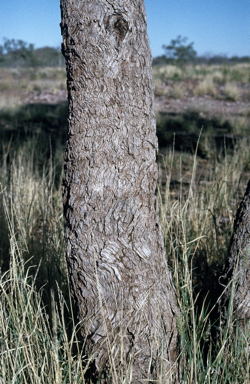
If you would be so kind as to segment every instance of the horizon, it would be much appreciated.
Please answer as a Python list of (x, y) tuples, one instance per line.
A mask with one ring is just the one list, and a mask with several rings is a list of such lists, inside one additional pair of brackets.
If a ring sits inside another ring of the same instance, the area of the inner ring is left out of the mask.
[[(228, 0), (225, 7), (225, 0), (212, 0), (208, 2), (193, 0), (177, 0), (173, 3), (169, 0), (145, 0), (147, 19), (147, 26), (150, 45), (153, 57), (164, 55), (163, 44), (167, 45), (179, 35), (188, 38), (188, 43), (194, 42), (194, 48), (198, 56), (224, 56), (229, 57), (236, 56), (241, 57), (250, 55), (250, 25), (249, 21), (250, 11), (250, 2), (246, 0)], [(61, 46), (60, 19), (60, 7), (59, 0), (44, 0), (41, 4), (40, 0), (10, 0), (2, 5), (2, 12), (3, 16), (0, 34), (1, 46), (4, 36), (8, 39), (19, 39), (34, 45), (35, 49), (47, 46), (57, 48)]]
[[(218, 58), (232, 59), (235, 57), (239, 59), (245, 58), (246, 57), (250, 58), (250, 54), (248, 55), (241, 55), (243, 56), (237, 55), (231, 55), (231, 56), (224, 53), (214, 54), (210, 52), (199, 55), (197, 52), (196, 58), (202, 58), (204, 57), (206, 59), (219, 57)], [(34, 51), (49, 48), (57, 50), (59, 52), (61, 52), (61, 47), (56, 46), (58, 47), (47, 45), (39, 47), (34, 47)], [(157, 56), (154, 56), (153, 59), (155, 59), (159, 57), (165, 56), (164, 51), (163, 53)], [(34, 46), (35, 45), (31, 42), (22, 41), (25, 43), (27, 43), (27, 47), (30, 44)], [(5, 38), (8, 40), (13, 40), (11, 39)], [(20, 39), (14, 39), (16, 41)], [(1, 43), (0, 45), (1, 47)]]

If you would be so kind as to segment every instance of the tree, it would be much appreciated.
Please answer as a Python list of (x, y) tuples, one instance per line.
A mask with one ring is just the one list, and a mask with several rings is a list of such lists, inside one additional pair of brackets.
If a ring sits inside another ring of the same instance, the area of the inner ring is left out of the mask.
[(162, 47), (165, 51), (165, 55), (168, 61), (182, 65), (188, 62), (192, 62), (195, 58), (196, 56), (196, 52), (193, 47), (194, 42), (187, 44), (186, 45), (187, 39), (188, 41), (187, 37), (183, 37), (179, 34), (176, 39), (172, 39), (169, 46), (163, 45)]
[(0, 46), (0, 62), (6, 66), (29, 66), (36, 67), (37, 63), (36, 57), (34, 53), (34, 44), (28, 44), (21, 40), (10, 39), (4, 38), (4, 42), (3, 46)]
[(112, 373), (113, 367), (128, 367), (133, 363), (133, 381), (148, 377), (155, 378), (159, 369), (169, 369), (167, 361), (176, 362), (179, 336), (177, 326), (178, 311), (171, 276), (167, 266), (164, 244), (159, 221), (157, 200), (155, 194), (157, 175), (156, 155), (157, 145), (153, 98), (154, 88), (152, 80), (151, 55), (147, 36), (145, 6), (143, 0), (121, 2), (117, 0), (61, 0), (62, 28), (63, 41), (62, 50), (66, 60), (69, 109), (68, 114), (68, 137), (65, 155), (65, 177), (63, 183), (63, 191), (67, 261), (73, 297), (78, 319), (82, 323), (81, 334), (85, 341), (85, 353), (94, 357), (95, 369), (99, 372), (106, 370)]
[(241, 333), (247, 325), (249, 332), (250, 310), (250, 256), (250, 180), (249, 182), (246, 191), (237, 211), (229, 249), (229, 255), (227, 264), (226, 273), (224, 277), (225, 285), (229, 285), (229, 288), (226, 290), (221, 302), (221, 313), (224, 324), (228, 321), (228, 316), (232, 316), (232, 318), (239, 327)]

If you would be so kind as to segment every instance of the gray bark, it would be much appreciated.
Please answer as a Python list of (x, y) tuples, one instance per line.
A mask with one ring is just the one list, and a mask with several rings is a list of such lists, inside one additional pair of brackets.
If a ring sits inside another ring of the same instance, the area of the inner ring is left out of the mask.
[(229, 255), (225, 282), (230, 285), (226, 291), (221, 304), (221, 313), (225, 324), (228, 319), (228, 312), (227, 308), (230, 303), (230, 296), (232, 295), (233, 300), (231, 301), (232, 305), (231, 312), (232, 320), (236, 320), (235, 324), (237, 323), (242, 332), (250, 320), (250, 240), (250, 180), (249, 182), (243, 199), (241, 202), (236, 214), (233, 233), (231, 240), (229, 251)]
[(86, 353), (93, 357), (97, 371), (116, 369), (133, 361), (133, 383), (142, 378), (156, 377), (163, 360), (163, 370), (170, 369), (167, 361), (174, 362), (178, 354), (177, 306), (171, 276), (167, 266), (163, 238), (160, 226), (157, 200), (155, 194), (157, 175), (156, 155), (157, 145), (153, 98), (154, 88), (152, 80), (151, 57), (146, 28), (146, 18), (144, 0), (61, 0), (63, 51), (66, 60), (69, 109), (68, 114), (68, 138), (65, 159), (65, 174), (63, 189), (67, 258), (73, 297), (79, 320), (82, 324), (81, 332), (85, 340)]

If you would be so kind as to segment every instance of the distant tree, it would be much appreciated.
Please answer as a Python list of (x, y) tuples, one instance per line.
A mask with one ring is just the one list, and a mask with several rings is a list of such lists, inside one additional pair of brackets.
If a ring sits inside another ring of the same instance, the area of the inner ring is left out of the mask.
[(0, 66), (4, 64), (5, 60), (3, 50), (3, 46), (0, 46)]
[(210, 65), (218, 64), (219, 65), (224, 65), (229, 63), (229, 59), (227, 55), (225, 54), (218, 54), (216, 55), (212, 55), (208, 58), (208, 62), (206, 62)]
[(176, 39), (172, 39), (169, 45), (163, 45), (162, 47), (165, 51), (165, 55), (168, 62), (172, 62), (181, 65), (185, 64), (185, 63), (194, 61), (194, 60), (196, 56), (196, 52), (193, 47), (194, 42), (187, 44), (186, 43), (188, 39), (187, 37), (183, 37), (179, 34)]
[(10, 53), (15, 53), (20, 52), (20, 55), (25, 54), (25, 52), (31, 52), (34, 50), (34, 46), (33, 44), (29, 44), (23, 41), (24, 40), (19, 40), (4, 38), (3, 51), (3, 52), (7, 54)]
[(162, 65), (166, 64), (167, 60), (166, 61), (166, 56), (164, 55), (160, 56), (158, 56), (153, 59), (153, 64), (152, 62), (153, 67), (155, 65)]
[(250, 61), (250, 56), (243, 56), (239, 58), (239, 62), (244, 63), (249, 63)]
[(15, 66), (28, 66), (33, 67), (37, 66), (37, 61), (36, 56), (34, 52), (34, 44), (29, 44), (23, 41), (24, 40), (19, 40), (4, 38), (4, 42), (2, 46), (0, 46), (0, 51), (1, 61), (2, 65)]
[(64, 63), (65, 61), (61, 52), (61, 48), (55, 48), (46, 46), (46, 47), (36, 49), (35, 52), (40, 67), (48, 66), (51, 67), (64, 67), (65, 65)]
[(60, 48), (46, 47), (35, 49), (33, 44), (26, 43), (22, 40), (19, 40), (4, 38), (3, 43), (0, 47), (0, 66), (5, 67), (32, 67), (32, 68), (48, 66), (51, 67), (64, 67), (64, 59)]

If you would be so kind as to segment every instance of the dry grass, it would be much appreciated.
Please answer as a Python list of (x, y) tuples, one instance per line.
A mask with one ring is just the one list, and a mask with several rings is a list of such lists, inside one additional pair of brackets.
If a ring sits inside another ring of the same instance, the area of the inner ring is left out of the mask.
[(18, 98), (20, 100), (26, 97), (26, 93), (33, 92), (41, 93), (44, 89), (55, 94), (61, 90), (66, 90), (66, 73), (64, 69), (58, 68), (44, 68), (40, 69), (18, 68), (17, 69), (1, 68), (0, 75), (0, 82), (1, 100), (7, 100), (5, 101), (1, 101), (1, 105), (8, 102), (8, 99), (14, 98)]
[[(0, 377), (4, 383), (85, 383), (84, 376), (88, 362), (77, 348), (76, 328), (73, 323), (68, 292), (67, 274), (65, 269), (61, 195), (60, 189), (54, 188), (54, 165), (50, 160), (43, 172), (38, 171), (32, 150), (34, 146), (32, 142), (20, 147), (11, 160), (11, 166), (4, 162), (1, 169), (1, 195), (8, 229), (10, 258), (10, 269), (1, 275), (0, 284), (0, 296), (1, 359)], [(183, 379), (185, 383), (247, 383), (250, 368), (246, 349), (249, 345), (248, 336), (242, 338), (239, 334), (234, 341), (232, 335), (219, 328), (219, 336), (215, 341), (213, 329), (214, 318), (210, 312), (211, 304), (205, 299), (207, 286), (201, 286), (201, 280), (207, 278), (207, 273), (213, 274), (213, 267), (216, 263), (219, 271), (224, 261), (238, 199), (243, 193), (248, 176), (249, 153), (244, 145), (229, 154), (220, 154), (207, 165), (205, 175), (201, 176), (200, 161), (196, 156), (168, 151), (163, 157), (161, 162), (158, 194), (160, 206), (162, 227), (168, 256), (178, 294), (178, 304), (182, 312), (182, 317), (179, 321), (179, 328), (181, 336), (183, 365)], [(133, 365), (129, 364), (121, 369), (112, 371), (112, 383), (132, 383), (133, 373)], [(162, 376), (157, 383), (170, 383), (166, 376)], [(197, 261), (202, 261), (200, 271), (195, 270)], [(110, 345), (110, 357), (112, 362), (114, 348)], [(54, 285), (50, 285), (49, 277), (53, 276)], [(178, 187), (173, 187), (173, 183), (178, 183)]]
[[(91, 359), (84, 356), (77, 337), (78, 325), (74, 324), (69, 292), (66, 267), (61, 193), (60, 178), (63, 154), (58, 149), (52, 160), (45, 161), (47, 155), (35, 152), (36, 142), (25, 137), (26, 142), (12, 148), (12, 143), (2, 143), (2, 163), (0, 167), (0, 217), (1, 221), (0, 244), (0, 265), (3, 271), (0, 277), (0, 383), (8, 384), (47, 383), (65, 384), (72, 383), (90, 383), (86, 376), (86, 370)], [(204, 160), (193, 154), (169, 149), (159, 156), (159, 175), (158, 194), (161, 222), (169, 263), (176, 287), (178, 302), (182, 315), (178, 322), (181, 339), (181, 350), (183, 362), (183, 384), (249, 384), (250, 367), (248, 354), (249, 346), (249, 334), (240, 335), (230, 317), (226, 328), (222, 329), (218, 320), (217, 301), (224, 288), (219, 283), (219, 277), (222, 273), (237, 205), (243, 194), (250, 175), (250, 158), (247, 139), (241, 141), (229, 150), (226, 145), (218, 152), (206, 138), (201, 142), (209, 156)], [(214, 66), (198, 66), (153, 68), (157, 95), (179, 99), (187, 98), (186, 92), (193, 96), (193, 84), (200, 88), (199, 95), (207, 95), (211, 98), (217, 98), (216, 92), (228, 88), (237, 87), (236, 100), (242, 100), (242, 86), (249, 81), (249, 65), (237, 65), (232, 67)], [(3, 96), (0, 103), (1, 112), (8, 110), (8, 119), (16, 119), (24, 95), (29, 90), (36, 91), (47, 89), (52, 93), (65, 86), (65, 71), (47, 68), (33, 72), (27, 69), (2, 70), (0, 76), (0, 86)], [(111, 384), (128, 384), (133, 382), (133, 360), (127, 365), (121, 365), (119, 369), (113, 364)], [(236, 131), (248, 129), (249, 109), (245, 108), (244, 115), (236, 117), (234, 122)], [(166, 372), (159, 377), (158, 384), (171, 384)], [(110, 347), (110, 362), (115, 361), (115, 345)], [(23, 117), (26, 125), (31, 112), (28, 108)], [(35, 117), (45, 115), (42, 109)]]
[(170, 93), (170, 96), (175, 99), (180, 99), (184, 98), (185, 94), (185, 87), (184, 89), (183, 85), (176, 83), (178, 84), (174, 84), (173, 88)]
[[(3, 383), (61, 383), (65, 382), (72, 383), (84, 382), (84, 359), (80, 352), (74, 358), (74, 350), (77, 350), (77, 340), (74, 326), (68, 333), (68, 326), (65, 322), (70, 317), (64, 313), (70, 311), (64, 297), (68, 297), (68, 288), (65, 265), (61, 196), (60, 189), (56, 190), (54, 186), (54, 170), (51, 160), (42, 173), (38, 171), (37, 165), (34, 161), (33, 141), (21, 146), (8, 167), (6, 160), (8, 155), (6, 151), (1, 171), (1, 208), (5, 213), (5, 222), (8, 228), (10, 265), (8, 270), (0, 275), (0, 316), (1, 342), (0, 377)], [(5, 262), (8, 255), (3, 253), (1, 257)]]
[(200, 96), (211, 95), (209, 96), (215, 97), (217, 93), (217, 90), (212, 78), (210, 76), (208, 77), (207, 77), (202, 81), (198, 84), (194, 90), (194, 94)]
[(182, 69), (174, 65), (166, 65), (158, 68), (153, 68), (153, 74), (155, 77), (159, 77), (158, 76), (163, 80), (177, 78), (181, 78), (183, 77), (183, 73)]
[[(189, 86), (188, 81), (193, 81), (198, 87), (197, 94), (206, 95), (206, 89), (213, 98), (219, 91), (219, 86), (224, 85), (237, 86), (239, 90), (250, 82), (249, 68), (250, 64), (238, 64), (230, 66), (218, 65), (188, 65), (184, 67), (180, 67), (173, 65), (153, 66), (153, 76), (156, 88), (156, 94), (163, 95), (168, 95), (170, 90), (175, 98), (176, 93), (173, 82), (177, 82), (177, 86), (186, 90)], [(9, 68), (2, 68), (0, 74), (0, 89), (2, 96), (6, 95), (19, 96), (26, 92), (39, 92), (46, 90), (56, 93), (61, 90), (66, 90), (66, 73), (64, 69), (58, 68), (38, 68), (36, 69), (22, 68), (13, 69)], [(185, 97), (185, 92), (177, 91), (181, 97)], [(166, 86), (170, 86), (170, 89), (166, 90)]]
[[(183, 322), (181, 328), (182, 338), (182, 350), (184, 363), (184, 383), (248, 383), (250, 368), (247, 352), (249, 347), (249, 335), (237, 335), (235, 340), (232, 333), (233, 323), (229, 321), (227, 329), (221, 329), (218, 321), (216, 333), (212, 326), (219, 314), (210, 310), (217, 307), (218, 299), (224, 288), (218, 284), (219, 276), (223, 274), (223, 267), (227, 254), (227, 250), (233, 227), (233, 222), (238, 200), (243, 195), (249, 176), (249, 171), (244, 175), (249, 166), (249, 155), (247, 150), (243, 151), (239, 148), (248, 148), (243, 145), (232, 153), (217, 157), (218, 161), (207, 163), (209, 171), (202, 175), (199, 165), (201, 161), (194, 155), (192, 166), (190, 155), (175, 154), (174, 151), (169, 151), (160, 168), (160, 186), (158, 195), (161, 209), (161, 222), (170, 265), (172, 265), (174, 281), (178, 291), (178, 303), (183, 315)], [(179, 189), (170, 186), (173, 180), (179, 184)]]
[(168, 95), (169, 91), (169, 87), (168, 87), (162, 83), (163, 82), (159, 79), (156, 79), (154, 83), (155, 87), (155, 95), (158, 96), (164, 96)]
[[(165, 93), (170, 95), (170, 97), (184, 99), (186, 95), (186, 91), (188, 91), (189, 96), (195, 95), (196, 96), (203, 97), (206, 95), (216, 99), (221, 92), (221, 85), (225, 90), (223, 94), (225, 97), (233, 101), (243, 100), (248, 99), (248, 95), (249, 91), (247, 86), (250, 82), (249, 70), (250, 66), (249, 64), (238, 64), (234, 65), (188, 65), (181, 67), (173, 65), (169, 65), (153, 66), (153, 76), (157, 91), (155, 95), (164, 95), (164, 88), (170, 87), (170, 92)], [(157, 92), (160, 88), (160, 93)], [(190, 88), (190, 81), (192, 85)]]
[(236, 83), (231, 83), (227, 82), (225, 85), (224, 89), (224, 93), (227, 98), (232, 101), (238, 101), (240, 97), (240, 92), (239, 88)]

